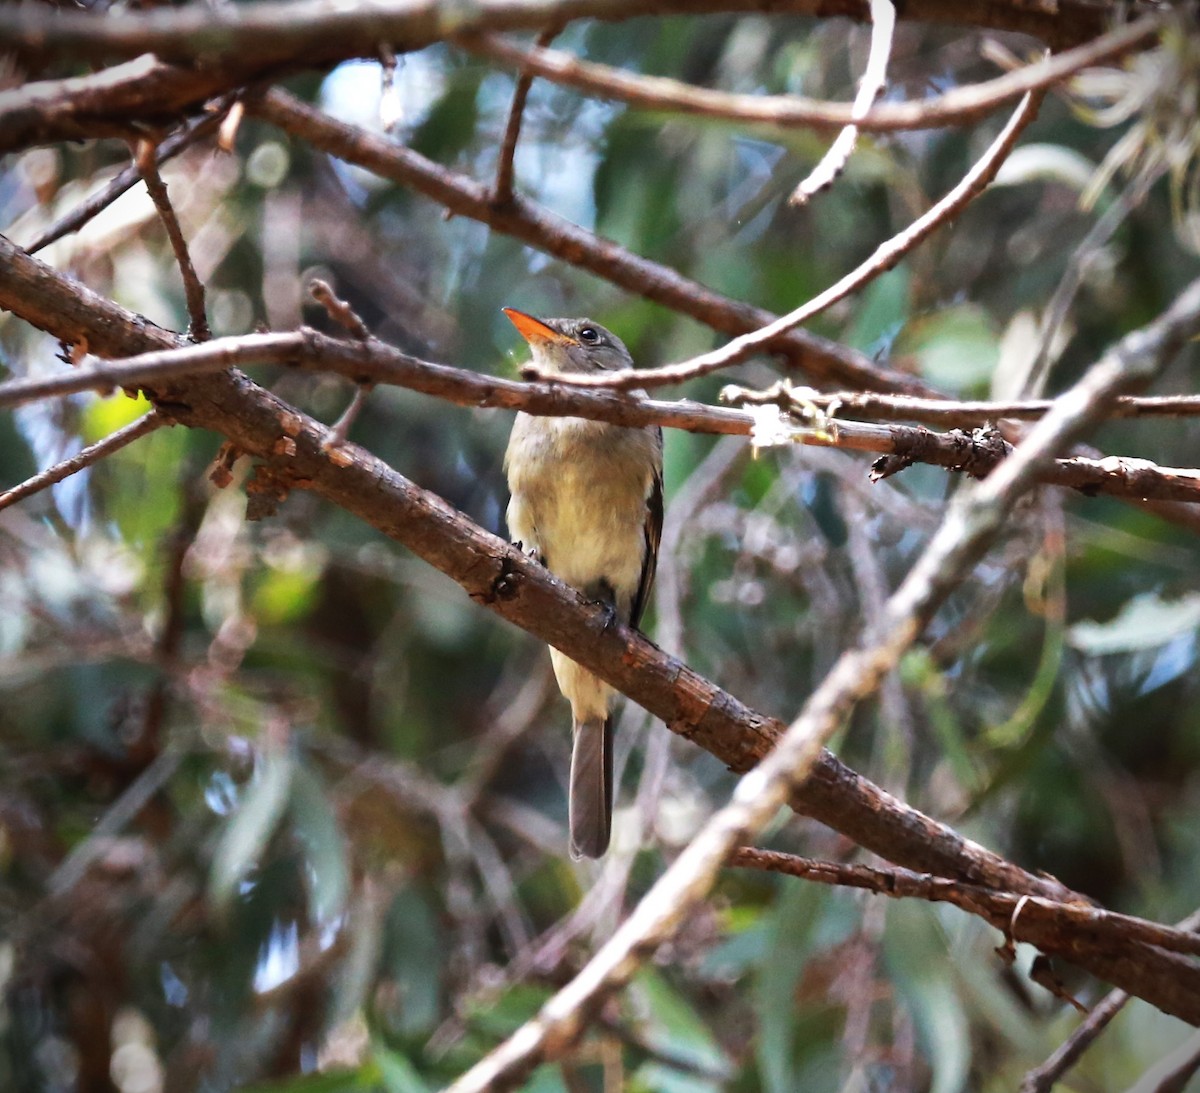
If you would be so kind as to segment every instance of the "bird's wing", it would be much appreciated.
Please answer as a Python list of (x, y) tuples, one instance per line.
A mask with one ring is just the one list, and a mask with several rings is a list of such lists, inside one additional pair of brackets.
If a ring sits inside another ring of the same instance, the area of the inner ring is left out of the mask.
[(633, 601), (629, 625), (637, 627), (648, 603), (654, 580), (661, 538), (663, 519), (663, 493), (662, 438), (661, 429), (657, 429), (658, 458), (646, 503), (644, 527), (644, 551), (638, 588)]

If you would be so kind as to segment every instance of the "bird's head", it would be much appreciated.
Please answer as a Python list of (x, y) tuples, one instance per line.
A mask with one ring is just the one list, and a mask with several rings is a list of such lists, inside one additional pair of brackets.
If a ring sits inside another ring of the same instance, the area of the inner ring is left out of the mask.
[(591, 373), (633, 368), (631, 355), (622, 341), (610, 331), (587, 318), (556, 318), (540, 319), (506, 306), (503, 311), (531, 347), (534, 366), (547, 373)]

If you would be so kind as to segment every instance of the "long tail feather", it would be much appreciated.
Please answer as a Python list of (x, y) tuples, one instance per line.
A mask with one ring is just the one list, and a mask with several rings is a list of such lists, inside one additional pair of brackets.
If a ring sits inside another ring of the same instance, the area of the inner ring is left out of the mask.
[(611, 716), (603, 720), (596, 719), (575, 723), (573, 727), (573, 744), (569, 796), (570, 849), (573, 857), (601, 858), (609, 846), (613, 798), (613, 726)]

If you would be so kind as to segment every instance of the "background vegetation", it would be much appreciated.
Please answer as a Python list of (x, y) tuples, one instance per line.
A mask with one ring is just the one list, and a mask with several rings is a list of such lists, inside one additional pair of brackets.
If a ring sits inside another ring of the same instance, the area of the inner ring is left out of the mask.
[[(526, 1020), (578, 969), (733, 790), (737, 776), (629, 703), (619, 718), (620, 798), (612, 853), (599, 865), (568, 860), (564, 827), (569, 718), (541, 643), (479, 609), (458, 587), (345, 511), (299, 488), (257, 521), (246, 518), (252, 460), (237, 460), (223, 489), (209, 479), (222, 437), (179, 426), (159, 429), (0, 514), (0, 972), (4, 987), (0, 1084), (14, 1090), (419, 1090), (447, 1084)], [(1030, 496), (875, 697), (861, 704), (833, 742), (841, 759), (901, 799), (1033, 872), (1044, 872), (1111, 909), (1170, 924), (1200, 905), (1200, 521), (1183, 505), (1164, 516), (1127, 500), (1044, 488)], [(534, 1071), (528, 1090), (1010, 1090), (1062, 1042), (1106, 986), (1061, 962), (1055, 991), (1031, 980), (1032, 948), (1000, 960), (998, 931), (958, 909), (730, 867), (677, 934), (598, 1010), (578, 1046)], [(1045, 393), (1059, 393), (1119, 338), (1160, 314), (1197, 273), (1194, 141), (1197, 37), (1174, 26), (1161, 43), (1049, 95), (995, 184), (896, 267), (817, 317), (809, 329), (953, 399), (1014, 398), (1042, 335), (1053, 342)], [(420, 357), (512, 378), (526, 353), (499, 308), (591, 317), (621, 334), (640, 364), (675, 362), (724, 342), (711, 325), (637, 294), (293, 137), (249, 108), (239, 125), (197, 141), (161, 168), (218, 337), (310, 325), (341, 334), (307, 286), (323, 278), (381, 340)], [(954, 186), (994, 137), (1011, 105), (968, 125), (864, 135), (837, 184), (802, 208), (786, 198), (827, 147), (830, 134), (639, 110), (535, 79), (515, 157), (516, 189), (560, 216), (736, 300), (783, 313), (824, 289)], [(869, 455), (799, 445), (752, 454), (744, 438), (667, 431), (667, 528), (650, 636), (752, 707), (787, 720), (880, 608), (927, 541), (959, 483), (933, 466), (869, 483)], [(737, 12), (570, 22), (553, 46), (588, 59), (731, 91), (849, 101), (864, 63), (870, 28), (841, 19)], [(376, 59), (295, 56), (285, 84), (302, 101), (490, 185), (514, 93), (514, 71), (446, 39), (397, 57), (387, 87)], [(381, 385), (370, 394), (350, 438), (488, 530), (504, 535), (502, 453), (511, 417)], [(189, 326), (180, 274), (156, 208), (140, 183), (39, 256), (91, 289), (173, 331)], [(130, 147), (96, 119), (95, 140), (11, 143), (0, 185), (3, 234), (23, 247), (130, 164)], [(2, 484), (14, 485), (143, 415), (149, 403), (120, 391), (31, 401), (0, 416)], [(1037, 42), (964, 15), (962, 26), (902, 21), (894, 36), (885, 101), (917, 100), (997, 74), (981, 47), (993, 39), (1027, 62)], [(1195, 1032), (1135, 999), (1071, 1072), (1069, 1089), (1151, 1089), (1196, 1061)], [(1190, 467), (1200, 438), (1190, 417), (1112, 419), (1089, 438), (1103, 452)], [(342, 377), (275, 367), (252, 376), (302, 412), (333, 423), (354, 392)], [(39, 55), (18, 23), (0, 24), (12, 54), (9, 96), (88, 70), (51, 36)], [(13, 377), (64, 370), (55, 335), (5, 314), (0, 349)], [(856, 860), (854, 843), (820, 824), (782, 812), (759, 843), (816, 858)], [(712, 404), (722, 384), (807, 380), (781, 356), (765, 356), (671, 392)], [(1200, 358), (1189, 347), (1152, 393), (1194, 392)], [(1057, 337), (1045, 333), (1055, 288), (1079, 266), (1082, 280)], [(1115, 208), (1111, 236), (1094, 245), (1097, 219)]]

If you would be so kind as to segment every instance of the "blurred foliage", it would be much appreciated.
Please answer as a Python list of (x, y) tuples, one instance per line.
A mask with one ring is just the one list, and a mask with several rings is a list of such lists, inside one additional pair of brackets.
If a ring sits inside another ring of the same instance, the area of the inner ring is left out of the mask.
[[(567, 860), (565, 831), (566, 717), (541, 647), (473, 606), (457, 588), (344, 514), (296, 492), (272, 519), (246, 522), (243, 465), (224, 491), (206, 481), (219, 439), (167, 428), (0, 516), (0, 979), (4, 984), (0, 1086), (11, 1090), (414, 1091), (438, 1088), (535, 1012), (730, 793), (733, 777), (632, 708), (622, 715), (618, 762), (624, 772), (613, 852), (600, 868)], [(1124, 503), (1047, 494), (1027, 503), (877, 701), (858, 711), (837, 746), (854, 767), (970, 836), (1117, 908), (1168, 922), (1200, 904), (1199, 544), (1193, 534)], [(1010, 1090), (1076, 1023), (1061, 1002), (995, 957), (995, 932), (951, 908), (903, 904), (732, 870), (682, 934), (613, 1002), (570, 1063), (538, 1069), (528, 1090)], [(220, 334), (329, 324), (304, 287), (324, 276), (383, 339), (438, 360), (510, 375), (524, 350), (498, 309), (588, 315), (618, 330), (640, 362), (669, 362), (716, 344), (711, 331), (369, 176), (246, 120), (232, 156), (198, 146), (164, 169)], [(734, 297), (786, 310), (840, 276), (958, 180), (999, 124), (864, 139), (842, 180), (805, 210), (784, 203), (824, 140), (633, 111), (534, 83), (516, 161), (518, 187), (558, 213)], [(758, 709), (787, 718), (916, 557), (954, 486), (922, 467), (868, 487), (864, 458), (816, 449), (751, 458), (707, 437), (667, 437), (668, 541), (656, 615), (681, 619), (679, 654)], [(985, 396), (1019, 372), (1049, 298), (1096, 214), (1080, 207), (1080, 191), (1145, 115), (1133, 109), (1112, 129), (1050, 97), (1006, 177), (890, 274), (822, 316), (813, 327), (963, 397)], [(713, 17), (574, 26), (557, 43), (592, 58), (734, 90), (850, 97), (867, 32), (838, 21)], [(1155, 186), (1089, 263), (1048, 388), (1058, 390), (1117, 338), (1163, 309), (1196, 269), (1188, 250), (1190, 164)], [(505, 414), (452, 408), (402, 390), (377, 389), (355, 427), (354, 439), (491, 530), (503, 532)], [(441, 45), (400, 59), (389, 105), (397, 140), (479, 180), (491, 178), (514, 84), (511, 76)], [(95, 289), (175, 330), (187, 327), (179, 279), (152, 207), (139, 187), (45, 255)], [(0, 189), (5, 232), (22, 243), (125, 165), (123, 145), (105, 141), (33, 150), (10, 159)], [(0, 419), (0, 464), (9, 485), (133, 419), (145, 407), (119, 394), (34, 405)], [(1180, 1024), (1136, 1002), (1084, 1058), (1073, 1089), (1121, 1089), (1184, 1039)], [(907, 98), (988, 74), (974, 33), (901, 25), (888, 93)], [(380, 66), (353, 62), (293, 86), (337, 116), (379, 127)], [(1200, 439), (1194, 422), (1111, 423), (1095, 440), (1107, 451), (1189, 466)], [(332, 422), (351, 394), (340, 379), (264, 371), (256, 378), (310, 413)], [(8, 317), (0, 326), (0, 354), (14, 374), (59, 368), (55, 343)], [(780, 816), (769, 843), (815, 856), (846, 856), (846, 841), (815, 825)], [(1164, 378), (1161, 392), (1194, 391), (1200, 358), (1193, 348)], [(774, 378), (767, 362), (740, 368), (740, 383)], [(1102, 987), (1065, 972), (1069, 987), (1091, 1001)], [(709, 399), (722, 381), (706, 380), (686, 393)]]

